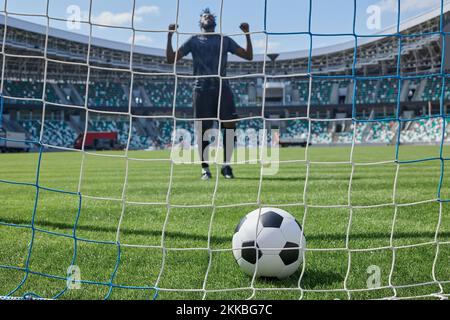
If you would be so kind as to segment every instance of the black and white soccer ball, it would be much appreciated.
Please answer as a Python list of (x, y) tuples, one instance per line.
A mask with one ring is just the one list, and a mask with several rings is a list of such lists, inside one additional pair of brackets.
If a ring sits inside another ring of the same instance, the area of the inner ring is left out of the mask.
[(306, 247), (306, 240), (301, 226), (293, 216), (284, 210), (273, 208), (262, 208), (252, 212), (242, 219), (236, 228), (232, 244), (234, 257), (242, 270), (247, 274), (252, 276), (256, 273), (256, 277), (272, 277), (282, 279), (289, 277), (297, 271), (302, 263), (303, 259), (303, 254)]

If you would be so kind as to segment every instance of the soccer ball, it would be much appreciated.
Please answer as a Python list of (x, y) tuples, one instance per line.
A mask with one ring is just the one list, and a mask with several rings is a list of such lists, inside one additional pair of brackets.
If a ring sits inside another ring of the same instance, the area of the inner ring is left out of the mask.
[(234, 257), (242, 270), (247, 274), (252, 276), (256, 273), (256, 277), (272, 277), (282, 279), (289, 277), (297, 271), (303, 260), (303, 255), (306, 245), (306, 240), (301, 226), (292, 215), (283, 210), (274, 208), (262, 208), (252, 212), (242, 219), (236, 228), (232, 244)]

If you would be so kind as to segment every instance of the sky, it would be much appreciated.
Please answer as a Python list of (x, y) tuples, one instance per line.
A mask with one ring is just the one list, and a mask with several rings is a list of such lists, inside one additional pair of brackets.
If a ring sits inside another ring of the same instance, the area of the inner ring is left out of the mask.
[[(249, 22), (252, 32), (262, 32), (264, 28), (265, 11), (267, 13), (266, 22), (267, 32), (274, 33), (308, 32), (310, 0), (4, 0), (0, 0), (0, 5), (2, 9), (7, 1), (6, 10), (10, 16), (46, 25), (45, 15), (48, 1), (48, 16), (54, 18), (50, 20), (50, 26), (69, 31), (84, 34), (89, 34), (89, 24), (83, 22), (89, 21), (89, 8), (92, 1), (91, 20), (96, 23), (104, 25), (121, 27), (125, 29), (106, 27), (93, 27), (93, 36), (110, 40), (131, 43), (133, 36), (132, 28), (133, 4), (134, 8), (134, 28), (144, 31), (137, 31), (135, 35), (135, 44), (165, 49), (167, 36), (166, 30), (169, 24), (178, 21), (179, 31), (183, 33), (199, 33), (198, 21), (201, 10), (209, 6), (216, 14), (224, 34), (240, 34), (239, 25), (243, 22)], [(327, 34), (353, 33), (354, 0), (312, 0), (311, 21), (311, 32)], [(397, 0), (356, 0), (356, 34), (374, 34), (397, 23), (398, 11)], [(268, 52), (284, 52), (308, 49), (310, 45), (309, 35), (270, 35), (268, 39)], [(440, 6), (442, 0), (401, 0), (401, 8), (400, 17), (402, 21)], [(313, 48), (354, 40), (348, 36), (315, 36), (313, 40)], [(256, 33), (252, 35), (256, 53), (265, 53), (266, 39), (262, 33)], [(242, 45), (246, 44), (243, 35), (237, 35), (232, 38)], [(185, 41), (190, 35), (180, 35), (180, 42)], [(28, 16), (31, 15), (44, 15), (44, 17)]]

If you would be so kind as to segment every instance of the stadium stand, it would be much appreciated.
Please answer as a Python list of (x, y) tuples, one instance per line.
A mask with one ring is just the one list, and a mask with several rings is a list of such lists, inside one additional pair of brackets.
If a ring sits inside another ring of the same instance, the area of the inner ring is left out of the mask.
[(398, 99), (398, 80), (394, 79), (389, 79), (385, 80), (380, 80), (380, 85), (379, 92), (375, 95), (374, 100), (371, 101), (371, 103), (396, 103)]
[(396, 134), (396, 123), (391, 121), (389, 122), (374, 122), (368, 125), (368, 129), (367, 138), (366, 142), (377, 143), (382, 143), (386, 144), (391, 143), (394, 138)]
[[(101, 106), (109, 108), (111, 107), (114, 108), (128, 106), (129, 103), (128, 98), (128, 93), (125, 92), (119, 83), (111, 82), (94, 82), (90, 84), (89, 93), (89, 106), (96, 107)], [(90, 90), (92, 86), (93, 90)]]
[[(174, 84), (157, 81), (136, 82), (133, 97), (134, 106), (148, 107), (169, 108), (173, 107)], [(94, 81), (89, 85), (89, 107), (100, 108), (111, 108), (128, 107), (129, 88), (125, 89), (121, 83)], [(356, 104), (397, 103), (398, 82), (395, 78), (384, 80), (359, 80), (357, 85)], [(77, 104), (78, 98), (84, 99), (86, 88), (84, 83), (67, 83), (47, 84), (45, 101), (58, 104)], [(339, 103), (336, 97), (340, 88), (352, 91), (353, 87), (349, 81), (327, 81), (313, 81), (311, 104), (316, 105), (331, 105)], [(7, 80), (5, 86), (7, 95), (15, 98), (42, 99), (43, 84), (36, 81), (29, 81)], [(442, 80), (436, 77), (420, 80), (412, 80), (408, 83), (419, 87), (423, 86), (422, 94), (414, 100), (423, 102), (434, 101), (439, 101), (442, 88)], [(251, 103), (248, 94), (250, 82), (232, 83), (231, 87), (234, 94), (237, 107), (250, 107), (256, 105)], [(192, 107), (192, 83), (186, 82), (178, 83), (176, 107), (187, 108)], [(295, 81), (293, 84), (294, 90), (298, 90), (299, 101), (293, 101), (303, 106), (308, 103), (309, 81)], [(446, 83), (445, 98), (450, 99), (450, 84)], [(15, 100), (16, 104), (29, 104), (31, 101)], [(262, 92), (262, 85), (252, 84)], [(402, 102), (411, 100), (406, 95)]]
[(281, 130), (281, 138), (286, 139), (297, 139), (304, 140), (306, 141), (309, 128), (309, 126), (308, 121), (302, 120), (292, 120), (287, 122), (285, 130)]
[[(357, 82), (356, 97), (356, 103), (359, 104), (372, 104), (377, 102), (378, 93), (379, 85), (381, 84), (380, 81), (376, 80), (363, 80)], [(384, 86), (382, 89), (385, 90)]]
[[(345, 105), (345, 112), (349, 118), (352, 102), (357, 102), (357, 119), (382, 118), (393, 117), (399, 101), (401, 110), (406, 106), (412, 117), (436, 116), (441, 112), (439, 102), (442, 91), (442, 79), (437, 76), (429, 77), (430, 74), (439, 74), (441, 59), (430, 59), (430, 50), (439, 54), (441, 44), (439, 36), (431, 34), (426, 37), (408, 37), (402, 45), (401, 73), (403, 77), (401, 92), (396, 69), (398, 42), (388, 37), (361, 40), (358, 47), (357, 72), (356, 92), (351, 78), (354, 55), (353, 42), (324, 48), (310, 60), (313, 75), (326, 74), (328, 78), (313, 77), (310, 104), (329, 120), (342, 111), (341, 105)], [(139, 127), (133, 126), (130, 149), (163, 148), (172, 144), (173, 120), (169, 119), (174, 103), (175, 82), (177, 84), (175, 106), (181, 109), (181, 117), (192, 118), (192, 79), (172, 76), (173, 66), (166, 64), (163, 50), (137, 46), (134, 52), (135, 70), (141, 72), (134, 77), (131, 106), (137, 108), (138, 113), (150, 117), (163, 108), (167, 109), (168, 119), (152, 119)], [(88, 49), (88, 39), (51, 29), (51, 35), (48, 40), (48, 58), (70, 62), (66, 64), (50, 63), (47, 68), (45, 98), (47, 105), (61, 105), (61, 117), (45, 121), (43, 141), (51, 145), (70, 147), (74, 139), (84, 128), (84, 112), (62, 107), (68, 105), (85, 106), (87, 67), (71, 63), (82, 62)], [(10, 57), (7, 65), (4, 84), (5, 110), (11, 122), (16, 122), (35, 140), (39, 139), (41, 125), (39, 120), (22, 120), (41, 118), (44, 82), (39, 59), (28, 59), (22, 65), (17, 58)], [(308, 76), (288, 76), (292, 74), (306, 74), (309, 56), (307, 50), (280, 54), (275, 64), (268, 64), (266, 73), (278, 76), (272, 80), (284, 95), (277, 101), (270, 101), (271, 112), (281, 117), (305, 116), (309, 92)], [(264, 65), (264, 55), (256, 55), (254, 62), (249, 63), (230, 57), (229, 66), (230, 84), (240, 116), (246, 118), (252, 115), (260, 115), (265, 81), (260, 75)], [(312, 121), (311, 144), (351, 143), (355, 132), (355, 143), (392, 143), (397, 135), (398, 123), (391, 120), (358, 124), (355, 131), (350, 121), (338, 130), (332, 121)], [(105, 110), (128, 109), (131, 81), (111, 72), (96, 70), (90, 73), (87, 107)], [(7, 52), (32, 55), (41, 44), (46, 28), (11, 17), (8, 20), (8, 35), (5, 44)], [(106, 65), (112, 69), (125, 69), (129, 67), (129, 54), (117, 42), (92, 40), (91, 65)], [(402, 143), (437, 143), (440, 138), (442, 117), (403, 123), (400, 138)], [(89, 119), (89, 129), (100, 131), (118, 131), (121, 145), (127, 144), (129, 120), (95, 120)], [(438, 31), (440, 22), (438, 15), (425, 15), (414, 19), (402, 32), (406, 34), (424, 34)], [(280, 126), (281, 138), (302, 140), (307, 136), (308, 124), (305, 120), (292, 120)], [(238, 121), (238, 129), (245, 131), (264, 127), (260, 119)], [(177, 74), (191, 74), (192, 60), (183, 58), (177, 66)], [(193, 133), (193, 124), (177, 120), (177, 126)], [(445, 82), (445, 114), (450, 96), (450, 84)], [(23, 112), (27, 113), (24, 117), (18, 116)], [(240, 74), (245, 78), (234, 78)]]
[[(53, 146), (68, 148), (74, 147), (72, 146), (78, 134), (70, 125), (67, 121), (62, 121), (46, 120), (44, 126), (44, 133), (42, 139), (42, 143)], [(41, 120), (25, 120), (23, 121), (19, 121), (19, 123), (29, 135), (29, 140), (38, 142), (39, 140), (42, 122)]]
[[(442, 83), (442, 78), (438, 77), (433, 77), (425, 79), (424, 80), (425, 86), (423, 92), (421, 101), (439, 101), (441, 97), (443, 84)], [(447, 101), (450, 97), (450, 85), (448, 81), (448, 79), (445, 83), (445, 98)]]
[(416, 121), (406, 123), (404, 130), (402, 130), (400, 140), (401, 143), (440, 143), (442, 136), (443, 126), (443, 122), (441, 118), (433, 118), (431, 119), (423, 119)]
[[(117, 121), (111, 120), (89, 120), (89, 127), (88, 131), (99, 132), (117, 132), (118, 136), (119, 144), (123, 147), (127, 146), (129, 136), (130, 124), (128, 120), (122, 119)], [(145, 134), (140, 134), (133, 122), (131, 130), (131, 135), (129, 149), (134, 150), (140, 150), (152, 148), (156, 148), (158, 144), (157, 139), (150, 137)]]

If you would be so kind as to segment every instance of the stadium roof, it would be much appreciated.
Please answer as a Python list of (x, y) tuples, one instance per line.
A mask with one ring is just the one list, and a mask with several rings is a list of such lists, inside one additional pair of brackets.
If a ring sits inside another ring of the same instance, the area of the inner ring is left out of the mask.
[[(437, 17), (441, 14), (440, 6), (429, 11), (416, 16), (402, 22), (400, 26), (400, 31), (404, 31), (425, 22)], [(35, 33), (46, 34), (47, 27), (42, 25), (7, 16), (6, 18), (7, 26)], [(89, 44), (89, 36), (54, 28), (48, 27), (49, 36), (75, 42)], [(91, 44), (98, 47), (127, 52), (131, 50), (131, 44), (92, 37)], [(313, 49), (313, 55), (317, 56), (330, 54), (354, 48), (355, 41), (349, 41), (344, 43)], [(360, 37), (358, 42), (359, 46), (375, 42), (388, 35), (397, 33), (397, 26), (393, 26), (372, 35), (365, 37)], [(153, 56), (165, 57), (165, 50), (158, 48), (154, 48), (145, 46), (135, 45), (133, 51), (136, 53)], [(281, 53), (277, 60), (293, 60), (309, 57), (309, 50), (296, 51)], [(255, 61), (263, 61), (265, 57), (262, 53), (255, 56)], [(450, 3), (444, 4), (443, 13), (450, 11)], [(5, 16), (0, 14), (0, 24), (5, 25)], [(229, 61), (242, 61), (239, 57), (232, 56)]]
[[(404, 31), (437, 17), (441, 15), (441, 8), (440, 6), (429, 11), (403, 21), (400, 25), (400, 32)], [(355, 44), (355, 41), (348, 41), (340, 44), (313, 49), (313, 55), (316, 56), (329, 54), (354, 48)], [(375, 33), (369, 37), (362, 37), (358, 38), (358, 44), (359, 46), (378, 41), (388, 35), (395, 34), (397, 33), (397, 26), (395, 25), (379, 32)], [(281, 53), (278, 60), (289, 60), (301, 58), (307, 58), (309, 55), (309, 50), (303, 50), (301, 51), (297, 51)], [(450, 3), (444, 4), (443, 11), (445, 13), (450, 11)]]

